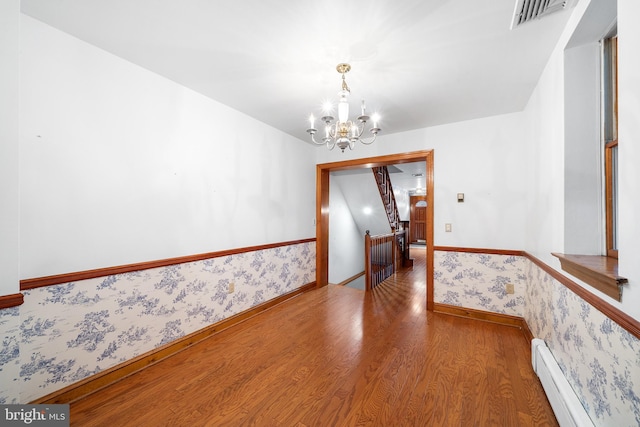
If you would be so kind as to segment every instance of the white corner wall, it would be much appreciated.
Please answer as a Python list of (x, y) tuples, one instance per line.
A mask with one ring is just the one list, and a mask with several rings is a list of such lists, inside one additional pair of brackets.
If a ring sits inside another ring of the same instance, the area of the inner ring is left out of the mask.
[(364, 236), (361, 232), (353, 216), (342, 190), (340, 177), (330, 176), (330, 189), (329, 248), (329, 283), (338, 284), (364, 271)]
[(562, 58), (555, 54), (550, 60), (527, 106), (525, 113), (526, 120), (523, 132), (523, 137), (527, 151), (527, 208), (528, 226), (526, 230), (526, 240), (525, 249), (533, 255), (550, 265), (557, 265), (551, 255), (552, 250), (562, 251), (564, 247), (564, 124), (563, 120), (564, 114), (563, 81), (564, 71)]
[(391, 230), (388, 219), (375, 178), (371, 169), (367, 168), (350, 171), (337, 175), (334, 173), (331, 174), (331, 186), (335, 183), (339, 186), (347, 204), (354, 221), (358, 228), (361, 238), (363, 238), (368, 229), (372, 236), (390, 233)]
[(19, 90), (19, 46), (20, 0), (8, 0), (0, 2), (0, 201), (0, 296), (19, 293), (19, 195), (18, 191), (19, 179), (18, 165), (19, 161)]
[(640, 212), (640, 134), (640, 56), (640, 27), (637, 22), (637, 18), (640, 14), (640, 3), (636, 0), (618, 0), (619, 73), (619, 172), (619, 224), (620, 228), (619, 247), (619, 274), (629, 279), (629, 283), (625, 287), (622, 301), (624, 310), (636, 319), (640, 320), (640, 243), (640, 225), (637, 217)]
[(21, 143), (20, 175), (21, 209), (21, 279), (242, 247), (315, 237), (315, 154), (311, 146), (212, 100), (22, 14), (21, 44), (20, 121)]

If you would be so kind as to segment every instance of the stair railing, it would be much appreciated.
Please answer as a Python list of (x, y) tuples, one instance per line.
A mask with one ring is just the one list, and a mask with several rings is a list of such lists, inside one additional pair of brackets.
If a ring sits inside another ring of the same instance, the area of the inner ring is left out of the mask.
[(365, 281), (367, 289), (371, 290), (381, 283), (395, 272), (396, 256), (397, 246), (395, 233), (381, 235), (371, 236), (368, 229), (365, 235)]
[(379, 191), (391, 229), (394, 231), (398, 229), (400, 218), (388, 170), (387, 166), (382, 166), (380, 167), (373, 167), (372, 170), (378, 186)]

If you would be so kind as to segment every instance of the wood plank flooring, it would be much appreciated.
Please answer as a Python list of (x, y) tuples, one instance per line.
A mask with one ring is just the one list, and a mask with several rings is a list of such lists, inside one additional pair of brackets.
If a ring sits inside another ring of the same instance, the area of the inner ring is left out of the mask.
[(426, 311), (424, 250), (416, 249), (411, 251), (415, 262), (413, 270), (400, 272), (371, 292), (331, 285), (299, 296), (245, 321), (119, 382), (71, 404), (71, 425), (78, 426), (366, 426), (503, 426), (558, 425), (530, 362), (529, 344), (520, 330), (516, 328)]

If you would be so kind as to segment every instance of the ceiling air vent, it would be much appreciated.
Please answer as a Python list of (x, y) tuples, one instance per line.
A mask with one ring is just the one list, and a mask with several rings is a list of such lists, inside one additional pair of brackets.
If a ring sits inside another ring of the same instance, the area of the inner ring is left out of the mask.
[(534, 19), (538, 19), (554, 12), (562, 10), (568, 6), (569, 0), (516, 0), (516, 2), (513, 19), (510, 28), (513, 29), (521, 25)]

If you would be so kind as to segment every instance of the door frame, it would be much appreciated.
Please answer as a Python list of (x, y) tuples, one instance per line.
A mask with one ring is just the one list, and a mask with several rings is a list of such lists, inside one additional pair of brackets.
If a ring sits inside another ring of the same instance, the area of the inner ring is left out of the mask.
[(387, 155), (321, 164), (316, 164), (316, 288), (328, 286), (329, 233), (329, 197), (330, 173), (336, 171), (384, 166), (422, 161), (426, 162), (427, 211), (426, 250), (426, 302), (427, 310), (434, 310), (434, 280), (433, 276), (434, 270), (434, 248), (433, 243), (434, 231), (433, 226), (434, 204), (434, 149), (414, 152)]

